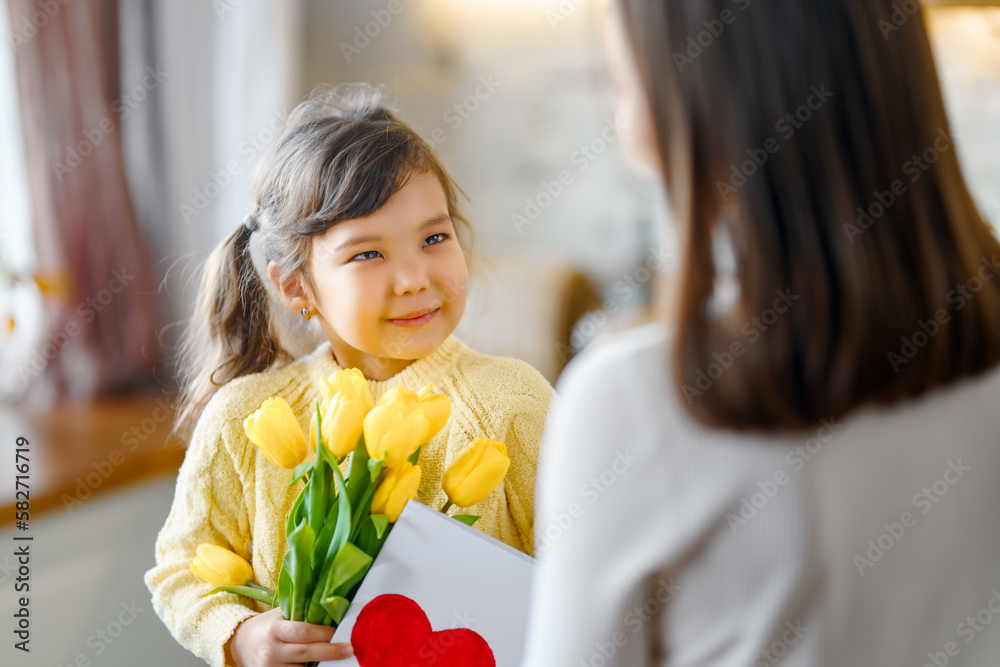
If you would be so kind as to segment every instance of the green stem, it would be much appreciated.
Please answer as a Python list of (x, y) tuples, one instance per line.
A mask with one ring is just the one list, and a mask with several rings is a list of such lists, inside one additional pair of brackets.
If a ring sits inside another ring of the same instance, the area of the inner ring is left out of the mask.
[[(327, 549), (327, 553), (323, 557), (321, 569), (311, 596), (306, 602), (306, 609), (314, 603), (318, 605), (325, 592), (326, 580), (334, 557), (346, 541), (345, 536), (349, 536), (352, 518), (347, 488), (338, 466), (333, 471), (335, 479), (335, 483), (338, 493), (336, 528)], [(346, 529), (342, 526), (346, 524)]]
[(257, 583), (253, 581), (248, 579), (246, 580), (244, 585), (269, 594), (272, 596), (274, 595), (274, 591)]
[(322, 441), (322, 416), (319, 403), (317, 400), (316, 409), (317, 426), (316, 449), (316, 454), (313, 466), (313, 475), (311, 481), (311, 490), (308, 509), (308, 521), (315, 534), (319, 535), (327, 509), (327, 484), (325, 448)]
[(327, 511), (328, 478), (327, 478), (325, 456), (322, 451), (318, 451), (312, 481), (312, 492), (309, 499), (309, 523), (314, 532), (318, 535), (322, 527), (323, 520)]
[(356, 543), (357, 538), (359, 533), (363, 518), (370, 514), (370, 502), (376, 490), (378, 484), (373, 482), (365, 491), (359, 504), (354, 510), (354, 516), (352, 519), (351, 531), (349, 535), (348, 542)]
[(441, 513), (447, 514), (448, 510), (453, 506), (452, 500), (448, 500), (445, 504), (440, 510)]
[(220, 592), (227, 592), (239, 595), (260, 601), (271, 606), (276, 606), (273, 593), (269, 594), (248, 586), (218, 586), (198, 597), (203, 597)]

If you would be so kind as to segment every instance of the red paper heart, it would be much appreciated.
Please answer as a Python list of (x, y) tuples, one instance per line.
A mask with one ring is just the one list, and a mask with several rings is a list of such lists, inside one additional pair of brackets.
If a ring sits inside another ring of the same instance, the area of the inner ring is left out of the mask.
[(351, 640), (356, 658), (362, 667), (495, 667), (496, 663), (492, 652), (486, 641), (474, 631), (461, 628), (433, 632), (425, 613), (415, 601), (402, 595), (384, 594), (375, 598), (362, 609), (352, 630)]

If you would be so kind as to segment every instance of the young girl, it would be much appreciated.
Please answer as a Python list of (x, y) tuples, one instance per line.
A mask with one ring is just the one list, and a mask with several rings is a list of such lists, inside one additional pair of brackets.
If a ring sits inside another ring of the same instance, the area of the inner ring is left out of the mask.
[[(340, 368), (360, 368), (375, 400), (397, 385), (418, 389), (429, 383), (452, 401), (449, 423), (420, 452), (422, 502), (436, 508), (446, 501), (440, 485), (443, 469), (471, 438), (484, 435), (505, 443), (512, 463), (503, 485), (470, 512), (481, 516), (475, 528), (529, 554), (533, 551), (533, 506), (536, 459), (553, 387), (526, 362), (476, 353), (452, 335), (464, 311), (468, 278), (466, 256), (458, 234), (470, 231), (456, 204), (455, 186), (430, 148), (382, 104), (381, 91), (360, 84), (315, 94), (292, 112), (286, 131), (257, 168), (253, 213), (214, 250), (204, 272), (195, 315), (181, 345), (181, 405), (175, 431), (192, 439), (179, 474), (172, 508), (155, 544), (156, 566), (144, 575), (156, 611), (179, 643), (214, 666), (282, 665), (343, 658), (351, 654), (349, 645), (331, 645), (332, 628), (284, 620), (280, 611), (229, 593), (200, 597), (209, 588), (188, 569), (200, 543), (216, 543), (249, 560), (257, 582), (274, 589), (286, 549), (285, 518), (303, 483), (288, 488), (289, 472), (273, 463), (246, 438), (242, 422), (270, 396), (285, 397), (306, 433), (322, 379)], [(316, 322), (326, 339), (296, 360), (294, 349)], [(282, 326), (283, 312), (301, 315), (299, 327)]]

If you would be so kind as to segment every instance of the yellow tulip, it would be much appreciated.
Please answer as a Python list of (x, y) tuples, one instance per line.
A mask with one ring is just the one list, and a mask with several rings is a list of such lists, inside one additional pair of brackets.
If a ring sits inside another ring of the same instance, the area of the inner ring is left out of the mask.
[(451, 406), (449, 399), (445, 396), (440, 394), (426, 396), (420, 399), (421, 408), (428, 422), (428, 428), (423, 437), (422, 444), (427, 442), (442, 429), (450, 416)]
[(367, 382), (362, 372), (357, 367), (344, 370), (338, 370), (329, 376), (322, 378), (320, 388), (323, 399), (323, 403), (328, 404), (334, 395), (339, 392), (349, 398), (359, 402), (362, 408), (363, 414), (367, 414), (373, 407), (373, 402)]
[(252, 580), (254, 575), (251, 565), (239, 555), (218, 545), (203, 542), (196, 550), (197, 555), (190, 564), (190, 569), (201, 579), (214, 587), (226, 585), (234, 586), (245, 585), (246, 580)]
[(389, 522), (395, 523), (408, 500), (416, 497), (421, 475), (421, 467), (405, 461), (402, 466), (388, 471), (374, 493), (371, 505), (371, 514), (387, 514)]
[(421, 408), (428, 420), (429, 424), (427, 433), (425, 433), (423, 443), (427, 442), (443, 428), (450, 416), (451, 406), (449, 399), (445, 395), (429, 393), (433, 390), (433, 384), (427, 384), (419, 391), (417, 395)]
[[(417, 400), (410, 400), (408, 396), (397, 396), (395, 400), (381, 401), (364, 417), (363, 430), (367, 450), (371, 459), (379, 459), (385, 456), (385, 465), (390, 468), (400, 467), (422, 442), (428, 428), (428, 421)], [(417, 393), (409, 389), (415, 399)]]
[(511, 463), (504, 444), (484, 437), (478, 437), (463, 449), (445, 471), (442, 480), (442, 486), (450, 502), (460, 507), (469, 507), (485, 499), (503, 479)]
[(270, 397), (264, 400), (260, 409), (247, 417), (244, 423), (244, 429), (248, 439), (260, 448), (271, 461), (282, 467), (291, 469), (303, 461), (309, 453), (307, 441), (289, 404), (281, 397)]
[(377, 405), (402, 404), (409, 406), (417, 406), (420, 402), (420, 395), (416, 392), (406, 387), (399, 386), (391, 388), (379, 399)]
[[(333, 394), (322, 414), (322, 437), (325, 445), (337, 461), (355, 449), (362, 434), (363, 422), (366, 410), (361, 402), (339, 391)], [(317, 419), (314, 411), (310, 424), (309, 444), (311, 448), (316, 440), (316, 425)]]

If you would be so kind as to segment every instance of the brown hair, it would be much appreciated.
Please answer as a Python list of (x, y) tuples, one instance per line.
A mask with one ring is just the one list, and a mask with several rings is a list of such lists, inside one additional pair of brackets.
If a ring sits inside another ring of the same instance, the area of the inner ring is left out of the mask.
[(292, 111), (282, 135), (257, 165), (254, 177), (254, 202), (251, 215), (253, 231), (240, 224), (212, 251), (203, 268), (194, 313), (181, 339), (176, 372), (180, 390), (173, 433), (187, 440), (203, 409), (217, 389), (231, 379), (286, 364), (326, 339), (320, 328), (284, 308), (267, 274), (268, 262), (275, 261), (284, 279), (300, 275), (313, 292), (317, 292), (308, 268), (313, 236), (319, 235), (340, 221), (368, 216), (383, 206), (413, 173), (432, 172), (441, 182), (463, 251), (470, 257), (473, 229), (458, 208), (456, 193), (460, 192), (431, 148), (407, 125), (398, 120), (385, 101), (384, 89), (361, 84), (345, 84), (333, 89), (322, 85)]
[[(769, 431), (804, 428), (832, 415), (842, 416), (866, 402), (891, 403), (994, 367), (1000, 360), (1000, 280), (995, 279), (1000, 245), (976, 208), (960, 171), (919, 2), (878, 0), (768, 0), (616, 0), (650, 107), (665, 184), (684, 247), (675, 317), (677, 333), (672, 352), (674, 381), (691, 416), (706, 426)], [(731, 312), (713, 315), (713, 297), (720, 272), (712, 243), (727, 236), (730, 242), (738, 294)]]

